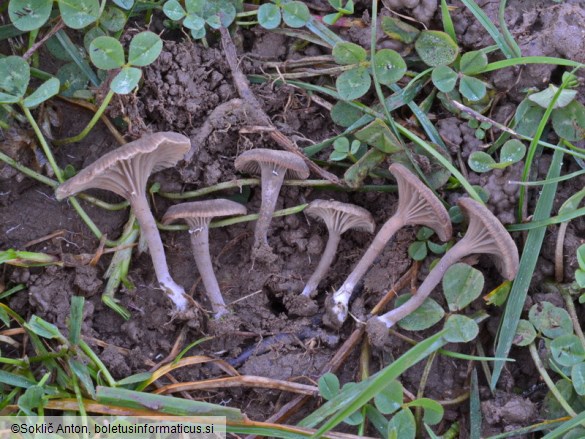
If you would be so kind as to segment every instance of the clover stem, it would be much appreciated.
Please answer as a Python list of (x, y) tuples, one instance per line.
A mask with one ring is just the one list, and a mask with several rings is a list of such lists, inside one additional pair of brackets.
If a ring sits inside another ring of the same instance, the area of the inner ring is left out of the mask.
[(275, 209), (281, 187), (285, 176), (286, 170), (269, 166), (263, 166), (261, 171), (262, 191), (262, 200), (259, 215), (255, 229), (255, 248), (263, 247), (268, 245), (267, 235), (269, 226)]
[(352, 294), (357, 284), (365, 274), (380, 254), (388, 242), (399, 229), (404, 226), (404, 221), (401, 215), (393, 215), (381, 228), (374, 238), (371, 244), (351, 273), (340, 288), (333, 294), (333, 307), (330, 311), (337, 319), (339, 323), (345, 322), (348, 312), (348, 304)]
[(110, 89), (94, 115), (88, 124), (78, 135), (71, 137), (54, 141), (55, 145), (61, 145), (82, 141), (95, 125), (100, 118), (103, 114), (109, 104), (115, 93)]
[(229, 313), (223, 298), (221, 292), (216, 276), (215, 276), (209, 250), (209, 232), (208, 225), (202, 225), (199, 229), (189, 230), (191, 237), (192, 250), (197, 267), (202, 280), (213, 310), (215, 319), (218, 319)]
[(40, 143), (44, 153), (48, 160), (55, 175), (61, 184), (64, 180), (61, 170), (57, 164), (55, 160), (51, 150), (44, 137), (36, 121), (27, 107), (23, 105), (20, 105), (28, 121), (31, 125)]
[(464, 257), (470, 254), (470, 249), (469, 244), (464, 238), (452, 247), (439, 261), (427, 276), (417, 291), (408, 301), (397, 308), (383, 315), (372, 319), (383, 322), (389, 329), (398, 322), (418, 309), (434, 289), (441, 281), (447, 270), (454, 264)]
[(302, 295), (309, 297), (313, 297), (320, 282), (327, 272), (332, 264), (336, 254), (341, 235), (338, 233), (330, 231), (325, 250), (317, 267), (304, 288)]
[(154, 218), (151, 211), (144, 193), (129, 197), (128, 201), (140, 226), (141, 233), (147, 243), (159, 285), (165, 292), (173, 302), (179, 311), (183, 310), (187, 308), (187, 302), (184, 289), (173, 280), (169, 272), (162, 241)]

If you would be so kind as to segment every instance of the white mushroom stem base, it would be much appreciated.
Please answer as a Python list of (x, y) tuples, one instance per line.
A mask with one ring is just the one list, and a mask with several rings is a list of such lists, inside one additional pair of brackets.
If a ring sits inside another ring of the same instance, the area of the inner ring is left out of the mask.
[(142, 235), (145, 239), (150, 253), (158, 283), (174, 304), (177, 311), (182, 311), (186, 310), (188, 306), (188, 302), (184, 289), (173, 280), (169, 272), (163, 245), (156, 223), (152, 214), (145, 195), (142, 194), (128, 198), (141, 230)]
[(387, 335), (387, 331), (401, 320), (411, 314), (422, 305), (431, 293), (441, 281), (445, 273), (451, 266), (470, 254), (469, 249), (469, 244), (460, 245), (464, 240), (460, 241), (447, 252), (427, 276), (414, 295), (406, 302), (399, 307), (381, 316), (371, 318), (367, 324), (367, 331), (371, 340), (379, 340), (383, 329)]
[(351, 273), (343, 284), (334, 294), (328, 306), (326, 305), (330, 325), (338, 329), (347, 318), (349, 301), (356, 286), (380, 254), (388, 242), (399, 229), (404, 226), (404, 222), (401, 217), (395, 215), (384, 224), (376, 235), (371, 244)]

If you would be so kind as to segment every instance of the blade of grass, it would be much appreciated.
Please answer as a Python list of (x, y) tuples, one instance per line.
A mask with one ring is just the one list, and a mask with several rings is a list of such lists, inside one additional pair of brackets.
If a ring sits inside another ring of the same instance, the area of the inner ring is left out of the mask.
[(584, 422), (585, 422), (585, 411), (583, 411), (569, 421), (565, 422), (543, 437), (542, 439), (555, 439), (560, 437), (564, 434), (571, 431), (573, 429)]
[(444, 31), (451, 37), (453, 41), (457, 41), (456, 35), (452, 19), (451, 18), (448, 6), (446, 0), (441, 0), (441, 15), (443, 27)]
[(491, 36), (502, 52), (507, 58), (519, 57), (521, 53), (516, 53), (513, 47), (510, 47), (505, 38), (491, 21), (484, 11), (480, 8), (474, 0), (461, 0), (462, 2), (470, 11)]
[(548, 430), (554, 426), (561, 423), (565, 418), (559, 418), (561, 419), (549, 420), (545, 421), (529, 426), (508, 431), (507, 432), (488, 437), (485, 439), (503, 439), (510, 438), (525, 437), (532, 433)]
[(237, 409), (213, 404), (209, 403), (161, 395), (156, 395), (124, 389), (98, 386), (96, 394), (98, 403), (109, 404), (130, 408), (155, 410), (163, 414), (183, 416), (225, 416), (227, 420), (236, 421), (240, 421), (245, 419), (243, 414)]
[(497, 61), (490, 63), (478, 73), (485, 73), (513, 66), (531, 64), (549, 64), (572, 67), (583, 67), (583, 64), (575, 61), (555, 57), (537, 56), (528, 56), (524, 57), (510, 58), (505, 60)]
[(307, 29), (308, 29), (332, 47), (338, 42), (343, 41), (338, 35), (331, 31), (328, 27), (314, 17), (312, 15), (311, 18), (307, 21), (306, 25)]
[(507, 26), (505, 20), (505, 11), (507, 0), (500, 0), (498, 14), (498, 19), (501, 31), (506, 42), (508, 46), (514, 55), (514, 56), (519, 57), (521, 56), (521, 51), (518, 45), (514, 39)]
[[(542, 245), (546, 229), (543, 227), (529, 231), (520, 262), (518, 274), (512, 286), (500, 326), (496, 343), (495, 357), (507, 357), (509, 353), (519, 320), (521, 315), (528, 290)], [(534, 220), (539, 221), (549, 218), (557, 188), (557, 183), (551, 183), (544, 186), (539, 199), (534, 214)], [(547, 178), (555, 178), (559, 176), (562, 164), (563, 153), (557, 150), (553, 155)], [(499, 360), (494, 363), (494, 368), (490, 388), (494, 390), (505, 363)]]
[[(314, 430), (287, 425), (275, 424), (264, 422), (258, 422), (249, 420), (242, 414), (241, 419), (227, 419), (227, 432), (238, 434), (251, 434), (266, 437), (271, 437), (287, 439), (297, 439), (300, 437), (310, 437), (314, 432)], [(120, 416), (133, 416), (155, 420), (161, 420), (168, 419), (169, 416), (204, 416), (197, 413), (177, 414), (165, 414), (153, 409), (139, 409), (124, 407), (112, 404), (100, 404), (90, 400), (84, 399), (83, 404), (87, 412), (107, 415)], [(48, 401), (46, 405), (47, 409), (78, 412), (79, 406), (76, 400), (68, 398), (69, 399), (52, 400)], [(338, 439), (360, 439), (358, 436), (345, 433), (331, 433), (323, 438)], [(196, 401), (181, 400), (192, 403)], [(226, 408), (221, 406), (215, 406), (219, 408)], [(220, 414), (215, 416), (224, 416)]]
[(98, 87), (101, 83), (101, 82), (92, 69), (88, 62), (81, 56), (77, 47), (71, 40), (67, 34), (64, 30), (59, 30), (55, 35), (55, 36), (64, 49), (72, 59), (73, 61), (80, 69), (86, 76), (93, 86)]
[(469, 439), (480, 439), (481, 435), (482, 416), (479, 392), (478, 379), (477, 372), (476, 368), (473, 368), (471, 378), (470, 412)]
[(329, 416), (333, 415), (316, 433), (314, 437), (318, 437), (336, 426), (354, 412), (358, 410), (371, 399), (385, 388), (388, 383), (395, 379), (406, 370), (447, 344), (443, 337), (447, 330), (443, 329), (439, 332), (420, 342), (395, 361), (368, 379), (347, 390), (340, 393), (310, 415), (297, 424), (303, 427), (314, 427), (324, 421)]
[(80, 296), (73, 296), (71, 299), (70, 313), (69, 324), (69, 341), (73, 346), (77, 346), (79, 342), (81, 330), (82, 321), (83, 317), (83, 308), (85, 299)]
[[(530, 144), (525, 159), (524, 168), (522, 174), (521, 181), (524, 182), (528, 180), (533, 160), (537, 150), (538, 142), (542, 136), (542, 135), (552, 113), (555, 104), (562, 91), (566, 88), (570, 79), (568, 74), (567, 76), (556, 92), (546, 109), (539, 123), (533, 139)], [(525, 186), (520, 187), (518, 202), (518, 218), (521, 223), (526, 217), (527, 203)], [(576, 72), (574, 69), (572, 73)]]

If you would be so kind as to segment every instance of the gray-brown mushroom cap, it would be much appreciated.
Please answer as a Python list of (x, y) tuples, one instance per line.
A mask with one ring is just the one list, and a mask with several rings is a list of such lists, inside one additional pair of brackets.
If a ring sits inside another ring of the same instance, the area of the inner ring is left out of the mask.
[(76, 175), (58, 187), (55, 196), (60, 200), (81, 191), (92, 188), (97, 188), (112, 191), (128, 200), (140, 226), (141, 233), (147, 243), (159, 285), (169, 296), (179, 311), (185, 310), (189, 304), (184, 289), (172, 279), (168, 268), (163, 244), (146, 197), (146, 183), (151, 173), (175, 165), (190, 148), (190, 140), (181, 134), (170, 132), (162, 132), (146, 136), (124, 145), (106, 154), (82, 170)]
[(238, 156), (235, 161), (235, 168), (242, 172), (256, 175), (261, 174), (261, 170), (263, 166), (271, 166), (274, 172), (278, 172), (278, 169), (284, 169), (286, 173), (285, 177), (292, 179), (307, 179), (310, 173), (308, 168), (303, 159), (297, 155), (291, 152), (259, 148), (246, 151)]
[(468, 217), (469, 221), (468, 229), (465, 236), (469, 236), (471, 240), (469, 244), (470, 253), (479, 254), (490, 254), (497, 268), (504, 278), (509, 280), (513, 280), (518, 272), (519, 264), (519, 256), (517, 247), (510, 235), (498, 219), (493, 215), (489, 209), (480, 203), (470, 198), (461, 198), (457, 202), (464, 214)]
[(127, 199), (132, 196), (145, 191), (147, 180), (151, 173), (173, 166), (182, 159), (190, 147), (190, 140), (185, 136), (172, 132), (161, 132), (144, 136), (137, 140), (126, 144), (104, 155), (58, 187), (55, 193), (58, 201), (80, 192), (92, 188), (97, 188), (111, 191)]
[(330, 200), (324, 200), (318, 199), (312, 201), (305, 210), (305, 213), (313, 217), (321, 218), (325, 223), (329, 231), (334, 230), (341, 234), (350, 229), (362, 230), (373, 234), (375, 227), (375, 223), (370, 212), (356, 205)]
[(212, 218), (216, 217), (238, 215), (242, 215), (246, 214), (246, 207), (236, 202), (225, 199), (209, 200), (183, 203), (170, 207), (164, 215), (162, 219), (162, 224), (169, 224), (181, 219), (186, 221), (190, 225), (198, 225), (202, 222), (208, 223)]
[(408, 212), (408, 218), (406, 223), (426, 226), (434, 230), (442, 241), (446, 241), (450, 239), (452, 235), (452, 229), (451, 220), (447, 211), (442, 204), (429, 188), (424, 185), (417, 177), (404, 166), (398, 163), (394, 163), (388, 168), (396, 179), (398, 184), (400, 197), (397, 212)]

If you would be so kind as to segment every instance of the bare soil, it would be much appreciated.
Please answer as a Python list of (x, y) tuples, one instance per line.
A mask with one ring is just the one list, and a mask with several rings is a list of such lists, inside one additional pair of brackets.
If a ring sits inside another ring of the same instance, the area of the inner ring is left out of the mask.
[[(371, 236), (363, 232), (347, 232), (342, 239), (335, 263), (320, 286), (316, 303), (299, 302), (297, 296), (318, 263), (328, 235), (323, 225), (300, 214), (273, 219), (268, 238), (278, 259), (274, 264), (253, 266), (250, 255), (254, 223), (244, 223), (210, 230), (211, 254), (222, 293), (234, 314), (221, 322), (210, 321), (208, 301), (192, 258), (187, 232), (162, 232), (173, 277), (191, 293), (201, 309), (190, 322), (173, 318), (167, 298), (158, 290), (149, 255), (134, 255), (129, 276), (136, 289), (119, 291), (117, 296), (133, 317), (127, 322), (101, 303), (100, 296), (110, 256), (102, 256), (96, 265), (23, 269), (3, 266), (1, 282), (23, 283), (28, 287), (10, 300), (10, 306), (26, 319), (34, 313), (67, 331), (66, 321), (72, 294), (86, 297), (83, 332), (116, 379), (148, 370), (166, 357), (183, 331), (182, 347), (208, 334), (215, 337), (191, 351), (228, 361), (242, 374), (313, 383), (355, 326), (350, 321), (336, 334), (322, 325), (324, 296), (340, 286), (370, 242)], [(201, 44), (167, 39), (161, 57), (144, 71), (144, 83), (136, 96), (116, 97), (108, 115), (127, 124), (127, 141), (150, 131), (178, 131), (192, 138), (191, 162), (152, 176), (166, 193), (197, 189), (240, 177), (233, 167), (236, 156), (247, 148), (277, 148), (267, 135), (248, 133), (251, 122), (241, 107), (231, 73), (219, 43), (206, 50)], [(94, 254), (100, 245), (67, 202), (57, 202), (51, 190), (0, 164), (0, 247), (22, 249), (29, 242), (63, 230), (58, 236), (29, 246), (27, 250), (59, 255)], [(525, 55), (560, 56), (585, 63), (584, 6), (580, 1), (509, 0), (507, 22)], [(318, 142), (339, 132), (326, 111), (297, 88), (268, 83), (251, 87), (274, 124), (301, 147)], [(482, 406), (487, 422), (485, 435), (541, 420), (542, 392), (521, 396), (540, 381), (529, 360), (509, 365), (497, 394), (491, 395), (482, 380)], [(362, 317), (412, 264), (406, 252), (417, 231), (409, 228), (400, 231), (365, 277), (352, 313)], [(522, 90), (529, 86), (540, 87), (563, 73), (550, 66), (537, 65), (497, 72), (490, 77), (499, 97), (492, 117), (504, 123), (522, 97)], [(351, 202), (369, 210), (380, 227), (395, 211), (396, 195), (383, 193), (353, 193), (284, 186), (276, 209), (287, 208), (319, 198)], [(246, 73), (262, 72), (258, 59), (282, 61), (325, 51), (312, 45), (296, 52), (291, 40), (279, 35), (258, 30), (242, 32), (242, 56), (241, 69)], [(241, 408), (251, 419), (265, 420), (292, 397), (281, 392), (240, 388), (195, 393), (194, 397)], [(505, 224), (514, 222), (517, 187), (507, 183), (518, 178), (522, 164), (481, 176), (469, 171), (469, 180), (491, 192), (490, 207)], [(468, 362), (437, 356), (428, 378), (425, 396), (444, 401), (465, 393), (469, 375)], [(57, 162), (80, 169), (118, 145), (101, 123), (85, 141), (57, 148)], [(438, 128), (456, 160), (459, 154), (464, 159), (481, 145), (465, 123), (437, 108)], [(454, 14), (456, 30), (465, 49), (479, 49), (494, 43), (458, 1), (461, 13)], [(31, 133), (24, 129), (3, 134), (0, 149), (23, 163), (44, 172), (30, 151)], [(65, 122), (52, 133), (59, 139), (80, 132), (92, 115), (65, 102), (57, 101), (52, 105)], [(129, 211), (106, 211), (82, 201), (83, 208), (110, 239), (119, 237)], [(576, 268), (575, 249), (584, 240), (585, 220), (572, 221), (565, 242), (565, 274), (567, 282)], [(557, 232), (548, 233), (534, 279), (534, 294), (540, 293), (538, 283), (552, 274), (552, 252)], [(410, 346), (395, 337), (383, 350), (374, 350), (373, 372), (392, 361)], [(245, 201), (249, 212), (257, 212), (260, 205), (260, 187), (222, 192), (221, 196)], [(218, 376), (220, 371), (213, 366), (203, 365), (179, 370), (174, 376), (178, 381), (191, 381)], [(401, 377), (405, 388), (416, 395), (424, 363), (412, 367)], [(466, 421), (467, 403), (447, 407), (445, 422), (460, 420), (462, 433), (469, 430)], [(338, 372), (344, 381), (357, 381), (358, 354), (356, 349)], [(477, 266), (486, 274), (486, 293), (501, 281), (490, 261), (479, 259)], [(493, 316), (480, 336), (483, 346), (492, 346), (499, 309), (488, 309)], [(585, 182), (582, 178), (560, 186), (555, 209)], [(172, 202), (156, 195), (152, 205), (158, 220)], [(498, 0), (479, 2), (493, 21), (497, 21)], [(533, 179), (543, 179), (549, 160), (546, 154), (540, 159)], [(111, 203), (122, 201), (111, 193), (90, 190), (91, 194)], [(451, 345), (449, 350), (472, 353), (473, 346)], [(441, 192), (453, 204), (462, 192)], [(356, 29), (344, 36), (358, 42), (362, 37)], [(428, 271), (428, 263), (421, 268), (416, 286)], [(575, 163), (566, 163), (566, 173), (578, 169)], [(440, 27), (437, 12), (429, 22)], [(419, 341), (425, 332), (407, 334)], [(481, 299), (471, 309), (484, 307)], [(433, 297), (443, 304), (439, 291)]]

